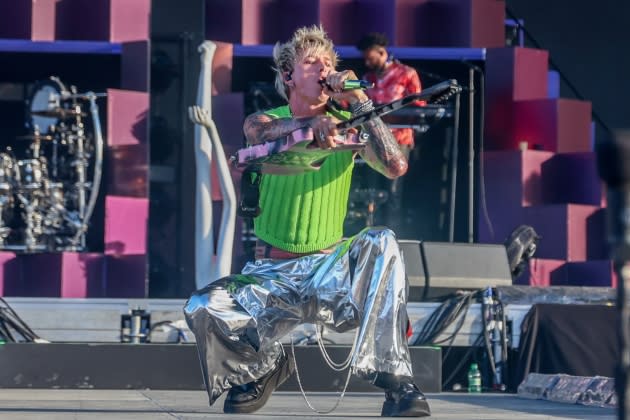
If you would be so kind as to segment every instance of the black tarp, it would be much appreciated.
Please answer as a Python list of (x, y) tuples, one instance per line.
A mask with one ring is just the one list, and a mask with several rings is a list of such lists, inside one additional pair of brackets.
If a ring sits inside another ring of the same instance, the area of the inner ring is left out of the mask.
[(510, 388), (515, 389), (529, 372), (551, 374), (566, 374), (578, 376), (601, 376), (614, 377), (619, 354), (618, 325), (617, 310), (614, 306), (593, 305), (534, 304), (522, 322), (518, 355), (514, 367)]

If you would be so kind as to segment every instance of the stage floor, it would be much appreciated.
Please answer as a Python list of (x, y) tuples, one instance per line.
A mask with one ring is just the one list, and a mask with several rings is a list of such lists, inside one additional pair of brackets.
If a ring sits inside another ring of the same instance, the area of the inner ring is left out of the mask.
[[(63, 420), (72, 419), (109, 419), (113, 420), (160, 419), (220, 419), (228, 417), (221, 412), (222, 397), (213, 408), (207, 406), (206, 393), (199, 391), (169, 391), (69, 390), (1, 389), (0, 394), (0, 419), (22, 420), (31, 419)], [(512, 395), (481, 394), (477, 395), (443, 393), (427, 395), (434, 415), (430, 419), (467, 420), (513, 420), (574, 419), (591, 420), (615, 419), (615, 410), (539, 401), (525, 400)], [(230, 415), (229, 419), (286, 419), (324, 417), (338, 419), (357, 419), (378, 417), (383, 399), (381, 393), (354, 393), (347, 395), (336, 411), (328, 416), (319, 416), (308, 409), (299, 393), (278, 392), (274, 394), (266, 406), (257, 413), (248, 415)], [(311, 401), (318, 409), (325, 409), (332, 406), (336, 400), (336, 394), (318, 393), (312, 395)]]

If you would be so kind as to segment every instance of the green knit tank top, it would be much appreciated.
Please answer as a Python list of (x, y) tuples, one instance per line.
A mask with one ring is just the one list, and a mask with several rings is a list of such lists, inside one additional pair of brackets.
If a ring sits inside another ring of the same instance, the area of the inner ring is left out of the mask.
[[(257, 237), (275, 247), (294, 253), (310, 253), (327, 248), (339, 241), (343, 235), (343, 223), (346, 215), (352, 172), (354, 166), (353, 151), (333, 153), (327, 158), (318, 171), (295, 175), (281, 175), (263, 174), (260, 186), (260, 215), (254, 219), (255, 233)], [(291, 118), (291, 111), (287, 105), (264, 112), (274, 118)], [(334, 113), (339, 118), (348, 119), (351, 113)]]

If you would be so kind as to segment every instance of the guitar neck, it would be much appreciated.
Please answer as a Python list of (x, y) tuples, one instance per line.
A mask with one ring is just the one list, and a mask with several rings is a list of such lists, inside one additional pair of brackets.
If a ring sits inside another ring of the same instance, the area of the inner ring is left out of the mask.
[(371, 120), (385, 115), (414, 103), (417, 101), (436, 102), (442, 100), (460, 92), (461, 88), (458, 84), (456, 80), (448, 80), (423, 90), (423, 91), (415, 94), (409, 95), (395, 101), (377, 107), (370, 111), (351, 118), (336, 125), (338, 130), (346, 130), (350, 128), (357, 127)]

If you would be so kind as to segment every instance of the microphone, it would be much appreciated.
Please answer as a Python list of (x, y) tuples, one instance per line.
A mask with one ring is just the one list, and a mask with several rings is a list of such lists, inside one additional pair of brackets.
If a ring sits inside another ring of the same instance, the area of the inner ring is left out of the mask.
[[(374, 84), (368, 81), (364, 80), (345, 80), (344, 83), (343, 90), (366, 89), (374, 87)], [(320, 80), (318, 83), (325, 86), (332, 90), (331, 86), (324, 80)]]

